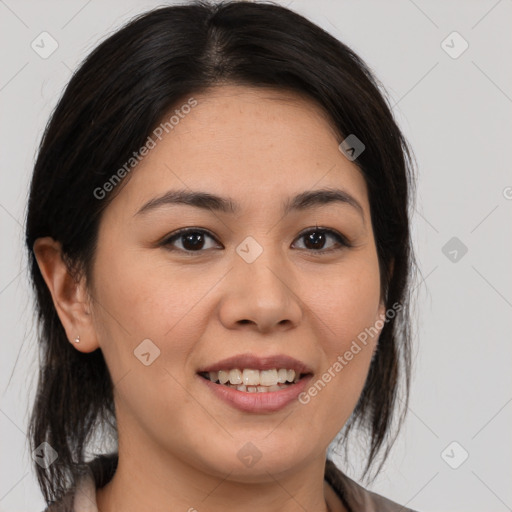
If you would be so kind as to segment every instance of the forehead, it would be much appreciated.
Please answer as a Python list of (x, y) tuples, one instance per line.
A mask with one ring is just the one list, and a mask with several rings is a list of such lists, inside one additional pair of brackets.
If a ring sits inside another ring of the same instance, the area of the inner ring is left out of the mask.
[(220, 195), (228, 195), (247, 207), (260, 208), (265, 204), (275, 202), (281, 207), (282, 199), (313, 188), (330, 187), (342, 187), (364, 204), (368, 201), (365, 181), (358, 167), (344, 156), (338, 147), (341, 140), (325, 111), (312, 100), (292, 92), (239, 86), (224, 86), (211, 89), (203, 93), (191, 95), (197, 104), (191, 109), (179, 109), (190, 97), (185, 98), (162, 118), (163, 124), (177, 111), (182, 115), (174, 116), (173, 129), (164, 130), (160, 140), (153, 136), (154, 146), (133, 170), (128, 181), (114, 201), (129, 206), (133, 212), (153, 197), (175, 188), (207, 191)]

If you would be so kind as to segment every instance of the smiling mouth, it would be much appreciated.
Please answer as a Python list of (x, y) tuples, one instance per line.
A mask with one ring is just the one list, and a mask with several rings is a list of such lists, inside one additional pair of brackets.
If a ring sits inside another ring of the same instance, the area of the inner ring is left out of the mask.
[(214, 383), (236, 389), (243, 392), (254, 393), (275, 392), (289, 387), (298, 382), (304, 377), (308, 376), (308, 373), (299, 373), (292, 369), (274, 369), (262, 370), (250, 369), (237, 369), (203, 372), (198, 372), (201, 377)]

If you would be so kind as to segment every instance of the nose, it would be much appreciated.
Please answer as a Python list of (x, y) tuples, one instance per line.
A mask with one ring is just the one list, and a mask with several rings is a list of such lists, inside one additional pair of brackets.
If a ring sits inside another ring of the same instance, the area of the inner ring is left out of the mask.
[(227, 329), (243, 329), (255, 330), (261, 333), (268, 333), (274, 330), (287, 330), (298, 326), (303, 316), (303, 310), (301, 301), (294, 289), (298, 285), (294, 281), (293, 270), (286, 262), (284, 256), (270, 250), (265, 249), (255, 261), (249, 263), (235, 253), (233, 267), (224, 283), (224, 291), (220, 307), (220, 320)]

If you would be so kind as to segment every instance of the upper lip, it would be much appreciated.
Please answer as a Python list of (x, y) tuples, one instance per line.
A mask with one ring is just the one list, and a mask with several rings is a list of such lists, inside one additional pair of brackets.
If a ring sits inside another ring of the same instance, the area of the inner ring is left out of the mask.
[(223, 370), (240, 369), (256, 369), (260, 370), (277, 369), (293, 369), (296, 373), (301, 374), (312, 373), (311, 368), (304, 363), (292, 357), (283, 354), (271, 355), (262, 357), (247, 353), (227, 358), (203, 367), (198, 370), (198, 373)]

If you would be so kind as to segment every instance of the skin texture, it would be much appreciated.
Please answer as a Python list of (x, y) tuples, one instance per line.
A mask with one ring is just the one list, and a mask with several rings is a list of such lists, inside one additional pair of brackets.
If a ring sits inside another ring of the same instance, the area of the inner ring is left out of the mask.
[[(59, 256), (60, 245), (47, 237), (35, 243), (36, 256), (69, 339), (76, 349), (87, 353), (101, 347), (113, 380), (119, 437), (119, 467), (111, 482), (97, 493), (101, 512), (151, 510), (230, 510), (234, 503), (244, 503), (244, 511), (294, 511), (300, 508), (311, 511), (346, 510), (323, 479), (326, 449), (350, 416), (361, 394), (378, 337), (369, 338), (368, 344), (305, 406), (296, 400), (277, 412), (259, 414), (243, 412), (219, 400), (195, 374), (200, 367), (243, 352), (260, 355), (287, 354), (304, 362), (314, 370), (313, 383), (347, 351), (360, 332), (374, 325), (385, 311), (380, 297), (379, 270), (366, 185), (360, 170), (337, 149), (340, 141), (322, 110), (311, 101), (289, 92), (225, 85), (195, 96), (198, 103), (157, 145), (133, 171), (102, 216), (91, 282), (74, 282)], [(150, 200), (178, 187), (232, 197), (240, 206), (240, 213), (201, 210), (190, 205), (167, 205), (137, 215), (138, 210)], [(282, 216), (282, 202), (299, 193), (327, 187), (343, 189), (361, 204), (363, 215), (351, 205), (335, 202)], [(158, 243), (180, 228), (206, 229), (203, 248), (192, 250), (182, 236), (166, 246)], [(337, 231), (348, 238), (353, 247), (342, 247), (329, 233), (316, 249), (301, 232), (317, 226)], [(160, 349), (160, 356), (146, 367), (133, 354), (138, 345), (148, 337)], [(250, 235), (264, 250), (251, 265), (237, 254), (236, 247)], [(241, 463), (236, 453), (249, 441), (257, 447), (262, 458), (250, 468)], [(80, 343), (72, 343), (79, 333)]]

